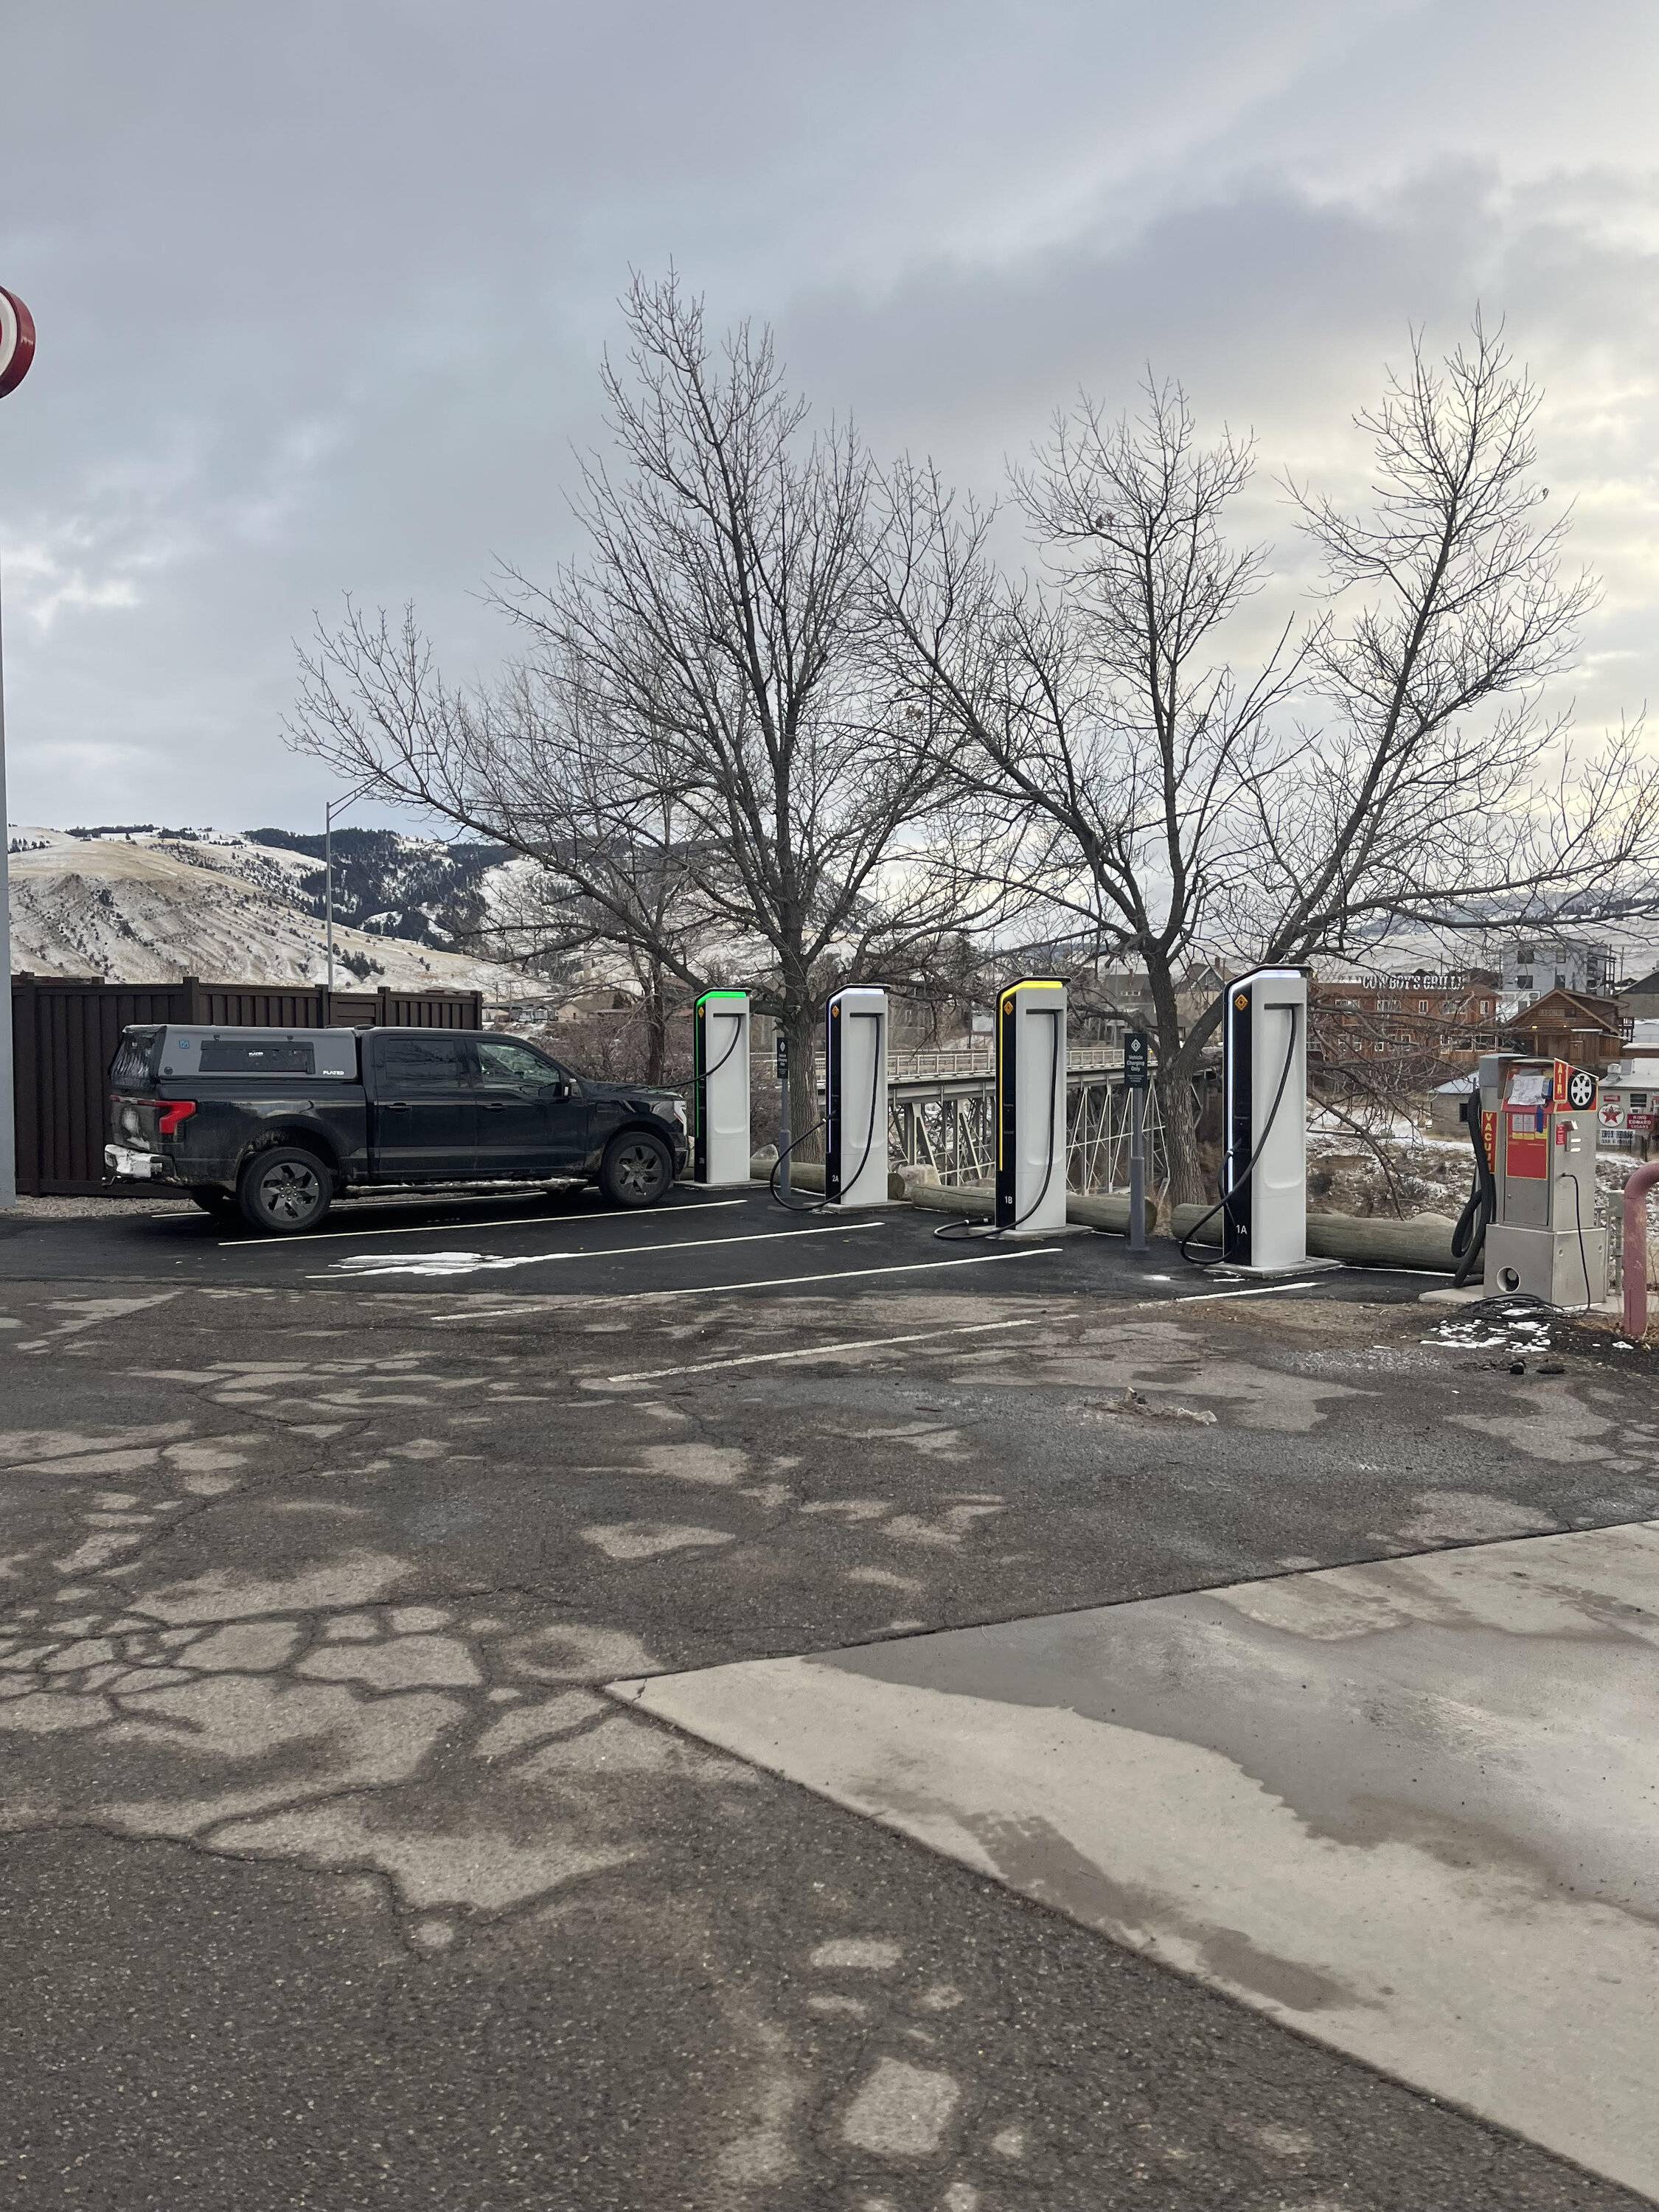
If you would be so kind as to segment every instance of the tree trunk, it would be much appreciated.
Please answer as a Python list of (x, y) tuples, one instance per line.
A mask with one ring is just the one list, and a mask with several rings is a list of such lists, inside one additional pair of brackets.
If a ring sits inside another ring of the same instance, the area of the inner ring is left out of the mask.
[(647, 980), (644, 1002), (647, 1052), (646, 1082), (655, 1085), (663, 1083), (666, 1063), (668, 1018), (660, 969), (653, 967)]
[(789, 1052), (792, 1132), (796, 1140), (791, 1158), (800, 1162), (822, 1160), (825, 1155), (822, 1132), (815, 1129), (822, 1111), (817, 1091), (816, 1066), (821, 1026), (810, 998), (787, 1004), (782, 1020)]
[(1166, 1207), (1202, 1202), (1207, 1196), (1198, 1143), (1198, 1114), (1193, 1081), (1193, 1070), (1184, 1049), (1179, 1049), (1167, 1060), (1160, 1060), (1160, 1102), (1168, 1174), (1164, 1197)]
[(1197, 1053), (1183, 1038), (1175, 980), (1167, 968), (1154, 957), (1147, 959), (1148, 988), (1153, 1007), (1158, 1055), (1158, 1088), (1167, 1174), (1159, 1198), (1158, 1221), (1162, 1230), (1173, 1206), (1198, 1202), (1206, 1196), (1198, 1146), (1198, 1116), (1192, 1081)]

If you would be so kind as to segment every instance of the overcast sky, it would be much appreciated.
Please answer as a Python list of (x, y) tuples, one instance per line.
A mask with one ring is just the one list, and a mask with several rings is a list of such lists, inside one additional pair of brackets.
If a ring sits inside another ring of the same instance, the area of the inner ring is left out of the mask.
[[(770, 318), (794, 377), (823, 410), (854, 410), (877, 448), (929, 449), (985, 490), (1076, 388), (1127, 403), (1143, 363), (1184, 379), (1204, 421), (1255, 428), (1265, 465), (1346, 484), (1364, 460), (1347, 423), (1416, 324), (1449, 344), (1480, 301), (1547, 386), (1544, 480), (1577, 505), (1577, 551), (1607, 579), (1576, 696), (1592, 726), (1659, 697), (1659, 394), (1655, 362), (1659, 12), (1651, 0), (836, 0), (836, 4), (538, 0), (8, 0), (0, 15), (0, 279), (33, 308), (40, 345), (30, 380), (0, 407), (0, 501), (12, 821), (316, 825), (329, 779), (281, 745), (296, 636), (342, 599), (416, 603), (454, 673), (489, 666), (503, 641), (475, 594), (498, 555), (533, 570), (569, 550), (570, 446), (596, 434), (594, 370), (629, 268), (677, 264), (716, 315)], [(1288, 538), (1263, 489), (1258, 520)]]

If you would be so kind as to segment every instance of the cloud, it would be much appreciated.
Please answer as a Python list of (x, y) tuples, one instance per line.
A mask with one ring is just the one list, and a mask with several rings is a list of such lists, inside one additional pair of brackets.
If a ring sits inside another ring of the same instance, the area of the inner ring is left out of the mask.
[[(628, 268), (678, 262), (717, 314), (775, 319), (793, 372), (823, 408), (854, 408), (878, 445), (927, 447), (983, 485), (1080, 384), (1115, 400), (1149, 361), (1188, 381), (1204, 417), (1255, 425), (1266, 462), (1360, 487), (1365, 457), (1348, 423), (1414, 323), (1450, 340), (1479, 299), (1549, 385), (1543, 447), (1553, 494), (1577, 500), (1577, 547), (1609, 580), (1579, 696), (1607, 717), (1650, 688), (1659, 574), (1651, 282), (1659, 221), (1645, 114), (1659, 23), (1638, 0), (1605, 0), (1595, 36), (1545, 0), (1356, 0), (1148, 9), (1125, 0), (1039, 0), (1015, 12), (974, 0), (761, 11), (731, 0), (577, 11), (520, 0), (468, 12), (441, 0), (296, 0), (281, 10), (20, 0), (8, 20), (9, 129), (0, 151), (0, 276), (32, 302), (42, 335), (35, 373), (0, 410), (0, 552), (7, 562), (13, 810), (37, 819), (177, 815), (301, 822), (320, 811), (323, 772), (281, 750), (295, 637), (348, 588), (368, 603), (416, 598), (459, 672), (490, 663), (503, 641), (475, 594), (495, 554), (544, 567), (569, 548), (570, 448), (598, 434), (595, 368)], [(1284, 537), (1266, 475), (1253, 524)]]

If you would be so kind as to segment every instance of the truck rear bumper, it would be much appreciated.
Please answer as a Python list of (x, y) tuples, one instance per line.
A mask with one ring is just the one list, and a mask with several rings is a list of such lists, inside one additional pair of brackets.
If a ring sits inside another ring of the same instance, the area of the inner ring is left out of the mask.
[(107, 1145), (104, 1153), (106, 1174), (112, 1180), (172, 1181), (171, 1163), (162, 1155), (115, 1145)]

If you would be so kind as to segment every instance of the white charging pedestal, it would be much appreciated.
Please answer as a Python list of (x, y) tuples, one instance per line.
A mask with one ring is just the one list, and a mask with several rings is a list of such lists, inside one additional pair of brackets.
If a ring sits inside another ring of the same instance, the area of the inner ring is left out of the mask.
[(1050, 1235), (1066, 1229), (1067, 1188), (1066, 985), (1054, 980), (1024, 979), (1003, 989), (997, 1002), (995, 1102), (996, 1138), (995, 1223), (1002, 1235)]
[(848, 987), (832, 995), (826, 1008), (826, 1200), (833, 1206), (867, 1207), (889, 1204), (888, 1012), (886, 991), (878, 987)]
[(1223, 1030), (1225, 1152), (1223, 1164), (1222, 1261), (1241, 1274), (1266, 1277), (1338, 1266), (1335, 1261), (1310, 1260), (1306, 1249), (1307, 978), (1300, 969), (1254, 970), (1228, 985)]
[(702, 994), (694, 1007), (693, 1180), (706, 1188), (748, 1184), (751, 1176), (749, 1001), (744, 991), (716, 990)]

